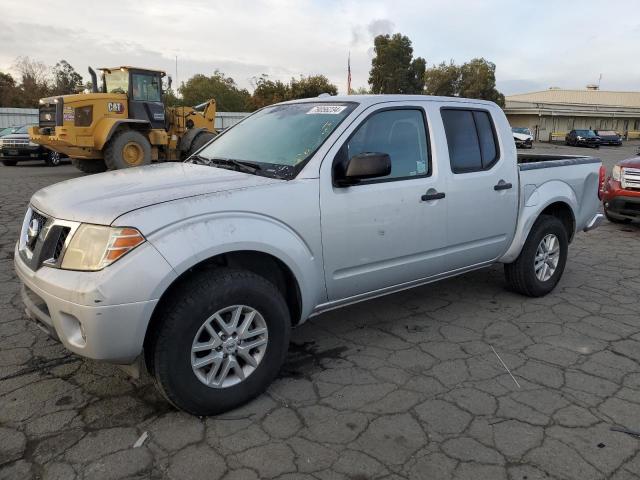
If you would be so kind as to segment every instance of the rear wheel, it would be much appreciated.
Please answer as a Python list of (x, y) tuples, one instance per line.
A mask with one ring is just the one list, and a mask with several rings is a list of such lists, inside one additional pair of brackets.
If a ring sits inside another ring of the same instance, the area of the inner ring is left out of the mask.
[(107, 167), (103, 159), (73, 159), (72, 157), (71, 161), (72, 165), (82, 172), (90, 174), (99, 173), (106, 171)]
[(45, 158), (45, 164), (48, 166), (53, 166), (51, 167), (58, 166), (61, 162), (61, 157), (60, 153), (52, 150), (49, 150)]
[(505, 264), (505, 274), (508, 285), (511, 289), (524, 295), (535, 297), (544, 296), (554, 289), (561, 277), (565, 267), (568, 251), (568, 235), (563, 224), (557, 217), (546, 215), (541, 215), (534, 224), (519, 256), (513, 263)]
[(140, 132), (133, 130), (124, 130), (115, 134), (113, 138), (108, 143), (104, 152), (104, 159), (108, 169), (113, 170), (128, 168), (151, 164), (151, 146), (148, 139)]
[(2, 160), (3, 165), (8, 166), (13, 166), (17, 165), (17, 161), (15, 160)]
[(214, 138), (217, 134), (209, 132), (202, 132), (194, 139), (188, 152), (188, 156), (190, 156), (197, 151)]
[(145, 359), (160, 391), (176, 407), (196, 415), (213, 415), (238, 407), (263, 392), (276, 376), (287, 352), (291, 325), (287, 304), (279, 290), (264, 278), (248, 271), (223, 268), (199, 272), (178, 287), (171, 295), (149, 333), (145, 346)]

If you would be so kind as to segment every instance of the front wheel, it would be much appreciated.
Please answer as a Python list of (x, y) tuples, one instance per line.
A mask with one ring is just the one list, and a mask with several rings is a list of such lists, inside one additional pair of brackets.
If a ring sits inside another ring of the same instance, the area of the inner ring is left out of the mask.
[(148, 139), (140, 132), (133, 130), (123, 130), (116, 133), (113, 138), (109, 141), (104, 151), (104, 160), (109, 170), (115, 170), (140, 166), (151, 164), (151, 146)]
[(60, 165), (61, 161), (61, 157), (60, 153), (52, 150), (49, 150), (45, 158), (45, 164), (48, 166), (54, 167)]
[(541, 215), (534, 224), (519, 256), (513, 263), (505, 264), (505, 274), (508, 286), (513, 290), (524, 295), (535, 297), (544, 296), (553, 290), (559, 281), (565, 268), (568, 252), (568, 234), (563, 224), (557, 217), (546, 215)]
[(263, 392), (276, 376), (287, 352), (291, 326), (289, 311), (281, 292), (271, 283), (262, 277), (248, 271), (224, 268), (218, 268), (197, 273), (178, 287), (166, 302), (145, 343), (145, 360), (160, 392), (176, 407), (195, 415), (201, 416), (218, 414), (240, 406)]

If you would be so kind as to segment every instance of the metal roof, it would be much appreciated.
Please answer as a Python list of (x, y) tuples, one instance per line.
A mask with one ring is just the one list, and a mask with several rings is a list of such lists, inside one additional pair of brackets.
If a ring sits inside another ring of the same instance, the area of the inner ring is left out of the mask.
[(160, 70), (141, 67), (131, 66), (118, 66), (116, 67), (102, 67), (98, 68), (98, 70), (113, 71), (122, 69), (131, 70), (139, 70), (144, 71), (155, 72), (159, 73), (163, 76), (165, 76), (167, 72)]
[(640, 92), (611, 91), (597, 90), (577, 90), (550, 89), (542, 91), (505, 96), (505, 101), (554, 104), (592, 105), (626, 107), (640, 107)]

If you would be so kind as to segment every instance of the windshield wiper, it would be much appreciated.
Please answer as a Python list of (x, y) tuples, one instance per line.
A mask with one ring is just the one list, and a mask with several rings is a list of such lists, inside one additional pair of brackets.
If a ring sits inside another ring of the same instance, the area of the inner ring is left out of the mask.
[(234, 170), (252, 174), (277, 178), (281, 179), (285, 179), (285, 176), (271, 169), (264, 170), (261, 166), (253, 162), (220, 157), (215, 157), (211, 158), (196, 154), (191, 156), (188, 161), (192, 163), (209, 166), (215, 166), (226, 169), (234, 169)]
[(235, 166), (238, 171), (255, 174), (257, 171), (262, 170), (260, 166), (252, 162), (245, 161), (228, 158), (215, 157), (210, 159), (210, 163), (217, 165), (222, 165), (226, 164)]
[(189, 163), (191, 163), (210, 166), (212, 162), (210, 158), (196, 154), (191, 156), (188, 160)]

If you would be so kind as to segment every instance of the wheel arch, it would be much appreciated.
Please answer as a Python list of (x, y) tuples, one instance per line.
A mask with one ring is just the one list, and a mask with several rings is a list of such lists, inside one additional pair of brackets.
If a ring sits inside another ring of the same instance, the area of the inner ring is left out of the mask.
[(300, 283), (291, 269), (284, 261), (273, 255), (262, 251), (254, 250), (236, 250), (219, 254), (203, 260), (195, 264), (176, 277), (165, 289), (156, 305), (146, 328), (144, 340), (144, 346), (149, 341), (150, 333), (154, 328), (155, 323), (159, 321), (160, 313), (170, 300), (172, 293), (191, 278), (199, 273), (212, 269), (228, 267), (245, 269), (266, 279), (276, 286), (283, 296), (290, 311), (292, 327), (301, 322), (302, 306), (302, 297)]
[(129, 128), (140, 132), (147, 136), (149, 131), (151, 130), (151, 125), (148, 121), (132, 119), (103, 119), (94, 132), (94, 147), (99, 150), (102, 150), (115, 134), (121, 130)]
[[(502, 263), (510, 263), (518, 257), (535, 222), (542, 215), (551, 215), (557, 217), (562, 222), (566, 229), (569, 242), (573, 240), (576, 230), (576, 213), (578, 206), (578, 201), (574, 192), (566, 183), (559, 181), (553, 181), (545, 183), (529, 194), (525, 201), (525, 205), (521, 208), (514, 240), (507, 251), (498, 261)], [(542, 197), (545, 201), (539, 201)]]

